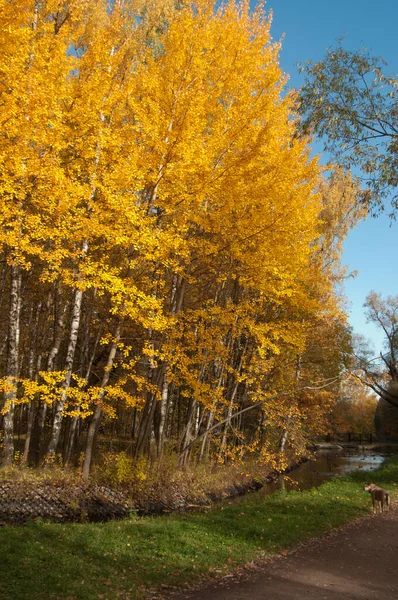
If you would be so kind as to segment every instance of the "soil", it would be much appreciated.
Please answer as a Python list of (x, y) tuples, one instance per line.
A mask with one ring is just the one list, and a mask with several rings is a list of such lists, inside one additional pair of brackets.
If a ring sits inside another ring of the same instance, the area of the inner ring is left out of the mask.
[(217, 583), (203, 587), (199, 590), (173, 596), (173, 600), (187, 599), (194, 600), (366, 600), (396, 600), (398, 596), (398, 506), (388, 512), (363, 518), (328, 535), (311, 541), (294, 550), (245, 569), (238, 573), (230, 574)]

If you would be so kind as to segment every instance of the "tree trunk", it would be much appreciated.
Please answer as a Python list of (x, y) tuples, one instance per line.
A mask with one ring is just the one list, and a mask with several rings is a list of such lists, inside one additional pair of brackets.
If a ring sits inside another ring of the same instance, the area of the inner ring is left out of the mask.
[[(161, 396), (159, 411), (159, 421), (158, 426), (155, 430), (156, 446), (158, 459), (162, 455), (164, 446), (166, 420), (169, 403), (169, 390), (168, 373), (169, 367), (167, 363), (164, 363), (162, 367), (163, 374), (163, 378)], [(170, 297), (170, 314), (175, 315), (181, 311), (186, 291), (186, 279), (181, 277), (177, 274), (173, 274)], [(158, 381), (162, 381), (160, 377)]]
[(284, 453), (285, 449), (285, 447), (288, 435), (289, 418), (288, 418), (285, 429), (283, 430), (279, 446), (279, 451), (282, 455)]
[[(188, 410), (187, 419), (183, 436), (179, 458), (179, 462), (180, 466), (185, 465), (187, 461), (189, 452), (189, 448), (191, 445), (191, 437), (196, 405), (197, 403), (195, 398), (191, 398), (189, 402)], [(198, 382), (202, 381), (205, 375), (206, 369), (205, 362), (202, 362), (198, 378)]]
[(121, 334), (121, 322), (119, 322), (116, 329), (114, 341), (112, 342), (106, 365), (100, 387), (101, 387), (101, 391), (97, 401), (97, 405), (95, 409), (93, 417), (88, 430), (83, 469), (83, 478), (87, 481), (89, 477), (92, 459), (92, 455), (95, 437), (98, 430), (102, 414), (102, 403), (105, 393), (105, 388), (108, 384), (116, 353)]
[(140, 422), (135, 451), (135, 458), (136, 458), (143, 453), (150, 436), (157, 401), (155, 396), (151, 393), (148, 392), (147, 397), (146, 403), (144, 409)]
[[(65, 452), (64, 466), (69, 465), (71, 458), (74, 446), (75, 439), (78, 422), (80, 417), (75, 415), (71, 420)], [(80, 412), (80, 405), (77, 410)]]
[(229, 404), (227, 412), (227, 419), (224, 428), (222, 440), (219, 454), (221, 458), (225, 451), (227, 443), (227, 429), (231, 426), (231, 422), (233, 411), (233, 407), (239, 386), (239, 378), (241, 374), (244, 356), (246, 352), (248, 344), (248, 340), (246, 338), (245, 344), (242, 350), (237, 370), (237, 374), (238, 378), (235, 382), (231, 395)]
[[(295, 400), (294, 395), (289, 405), (288, 415), (286, 421), (284, 429), (283, 429), (279, 445), (279, 451), (282, 455), (285, 451), (285, 448), (288, 437), (289, 431), (293, 423), (294, 418), (292, 415), (292, 406)], [(298, 388), (300, 378), (301, 366), (301, 355), (297, 355), (296, 360), (296, 368), (295, 379), (296, 387)]]
[(162, 395), (160, 403), (160, 416), (156, 442), (157, 444), (157, 454), (158, 458), (162, 455), (164, 446), (165, 428), (166, 419), (168, 404), (168, 399), (169, 385), (167, 376), (168, 370), (165, 365), (164, 370), (162, 390)]
[(198, 460), (199, 464), (203, 461), (203, 458), (205, 453), (208, 437), (208, 432), (211, 428), (213, 424), (215, 415), (214, 411), (210, 411), (209, 414), (208, 421), (206, 427), (205, 435), (203, 436), (201, 448), (199, 458)]
[[(47, 456), (52, 457), (55, 455), (60, 435), (63, 416), (64, 407), (67, 396), (67, 390), (70, 385), (72, 374), (72, 370), (80, 323), (83, 294), (82, 290), (76, 289), (75, 292), (70, 334), (65, 365), (66, 376), (62, 388), (61, 398), (55, 407), (51, 436), (47, 451)], [(83, 251), (87, 254), (88, 246), (87, 241), (83, 243)]]
[[(56, 370), (56, 361), (63, 336), (64, 330), (64, 324), (68, 306), (68, 302), (66, 302), (60, 312), (58, 318), (56, 314), (54, 316), (54, 322), (53, 343), (47, 358), (47, 363), (46, 370), (49, 372)], [(34, 450), (35, 464), (38, 465), (41, 457), (43, 444), (43, 435), (48, 405), (45, 400), (40, 400), (37, 415), (36, 424), (34, 427)]]
[(137, 411), (137, 410), (136, 406), (135, 408), (134, 406), (133, 413), (131, 428), (131, 436), (132, 440), (134, 440), (136, 432)]
[(13, 425), (16, 395), (17, 391), (16, 387), (19, 367), (19, 346), (20, 324), (21, 296), (20, 298), (21, 282), (21, 268), (17, 265), (12, 265), (11, 270), (10, 306), (8, 330), (7, 374), (7, 382), (13, 387), (8, 392), (4, 394), (4, 399), (8, 409), (4, 416), (3, 424), (4, 432), (3, 466), (12, 466), (14, 448), (14, 429)]
[[(31, 334), (31, 338), (29, 354), (29, 379), (37, 381), (41, 363), (42, 356), (40, 354), (35, 362), (35, 354), (37, 343), (39, 321), (42, 304), (40, 302), (37, 307), (35, 318), (33, 324), (33, 329)], [(29, 453), (36, 410), (37, 398), (34, 398), (31, 402), (28, 409), (27, 430), (24, 447), (23, 457), (21, 463), (27, 465)]]
[(23, 456), (21, 462), (22, 465), (26, 465), (28, 463), (28, 459), (33, 428), (36, 411), (36, 401), (34, 398), (29, 405), (28, 413), (27, 426), (27, 431), (25, 440)]
[[(74, 416), (71, 421), (65, 455), (64, 465), (67, 466), (70, 462), (72, 454), (77, 431), (79, 422), (80, 416)], [(102, 323), (97, 335), (92, 353), (88, 364), (85, 378), (86, 380), (86, 384), (88, 384), (90, 375), (96, 352), (99, 341), (101, 337), (102, 329)], [(79, 407), (79, 413), (80, 411), (80, 405)]]
[(188, 446), (190, 446), (192, 430), (195, 413), (196, 403), (196, 399), (191, 398), (189, 404), (187, 419), (182, 444), (182, 449), (180, 454), (179, 461), (180, 466), (185, 465), (188, 459)]

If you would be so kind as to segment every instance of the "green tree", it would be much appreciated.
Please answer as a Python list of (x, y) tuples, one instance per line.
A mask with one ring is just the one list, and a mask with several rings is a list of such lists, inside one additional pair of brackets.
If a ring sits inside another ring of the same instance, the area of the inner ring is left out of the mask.
[(300, 92), (300, 103), (303, 119), (301, 129), (303, 133), (307, 134), (312, 131), (323, 139), (325, 150), (330, 153), (334, 161), (346, 168), (360, 170), (365, 191), (361, 199), (369, 204), (374, 213), (385, 209), (385, 199), (392, 194), (391, 207), (391, 216), (398, 210), (398, 196), (396, 192), (398, 181), (398, 77), (386, 75), (386, 62), (381, 58), (370, 56), (366, 49), (355, 51), (345, 50), (340, 42), (337, 48), (329, 48), (324, 59), (316, 63), (309, 61), (299, 69), (305, 76), (305, 82)]

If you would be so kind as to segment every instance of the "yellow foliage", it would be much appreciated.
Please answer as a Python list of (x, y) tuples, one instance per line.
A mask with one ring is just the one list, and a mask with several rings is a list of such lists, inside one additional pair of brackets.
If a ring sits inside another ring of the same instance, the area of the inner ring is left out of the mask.
[(133, 459), (124, 452), (120, 452), (118, 453), (105, 453), (101, 462), (101, 478), (113, 485), (127, 485), (134, 486), (135, 489), (139, 489), (141, 484), (147, 479), (146, 468), (146, 464), (142, 461), (135, 462)]
[[(2, 120), (0, 147), (0, 247), (9, 265), (19, 265), (33, 275), (40, 291), (56, 283), (67, 295), (79, 290), (96, 302), (91, 319), (101, 347), (114, 344), (113, 322), (123, 323), (127, 341), (117, 339), (117, 361), (97, 367), (115, 378), (101, 387), (74, 373), (70, 385), (65, 371), (39, 372), (37, 381), (2, 379), (0, 389), (6, 394), (17, 385), (17, 403), (29, 402), (36, 396), (51, 405), (62, 397), (65, 415), (86, 417), (98, 404), (109, 417), (115, 417), (117, 402), (131, 408), (142, 408), (147, 397), (161, 400), (164, 380), (218, 419), (239, 407), (239, 402), (262, 403), (267, 420), (279, 431), (288, 423), (292, 431), (320, 431), (329, 399), (326, 393), (297, 395), (294, 400), (271, 400), (277, 390), (291, 392), (326, 375), (340, 362), (335, 343), (344, 327), (344, 306), (335, 288), (345, 272), (339, 265), (342, 242), (350, 226), (363, 215), (354, 208), (358, 186), (350, 176), (337, 170), (327, 183), (317, 160), (310, 157), (308, 139), (297, 136), (296, 96), (283, 91), (286, 79), (278, 63), (280, 44), (271, 41), (271, 20), (260, 5), (253, 13), (248, 2), (222, 4), (201, 0), (186, 4), (167, 0), (114, 2), (71, 0), (61, 9), (56, 1), (1, 2), (0, 65)], [(307, 356), (316, 366), (296, 372), (295, 357)], [(317, 357), (315, 331), (332, 351)]]

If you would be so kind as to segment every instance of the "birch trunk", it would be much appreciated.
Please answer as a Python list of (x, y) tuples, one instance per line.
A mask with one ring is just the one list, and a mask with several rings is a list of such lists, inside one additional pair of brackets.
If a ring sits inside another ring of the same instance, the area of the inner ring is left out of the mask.
[[(46, 456), (51, 457), (55, 455), (59, 440), (61, 430), (64, 406), (67, 396), (67, 391), (70, 385), (74, 358), (76, 347), (80, 323), (83, 294), (82, 290), (76, 289), (75, 292), (72, 315), (70, 335), (65, 364), (66, 376), (62, 387), (61, 398), (55, 407), (52, 430)], [(87, 254), (88, 248), (88, 244), (85, 240), (83, 244), (83, 252)]]
[(192, 430), (195, 413), (196, 403), (196, 399), (192, 398), (190, 400), (187, 418), (187, 421), (184, 433), (182, 444), (182, 450), (179, 459), (179, 465), (184, 466), (187, 462), (189, 453), (188, 448), (190, 445), (192, 434)]
[[(155, 414), (157, 406), (157, 401), (156, 397), (153, 393), (148, 391), (147, 394), (146, 401), (138, 429), (137, 440), (134, 454), (135, 460), (141, 454), (143, 453), (153, 431)], [(165, 366), (156, 367), (152, 358), (150, 358), (148, 373), (148, 378), (149, 382), (157, 386), (159, 385), (163, 378)], [(152, 329), (148, 329), (148, 336), (151, 346), (151, 350), (155, 349)]]
[[(189, 450), (191, 445), (192, 429), (195, 412), (196, 405), (197, 403), (195, 398), (191, 398), (189, 402), (188, 412), (187, 416), (187, 420), (184, 432), (181, 447), (181, 451), (179, 457), (179, 465), (182, 466), (186, 464), (188, 458)], [(200, 372), (198, 378), (198, 382), (202, 381), (205, 375), (206, 371), (206, 367), (205, 362), (202, 362)]]
[(3, 466), (12, 466), (14, 450), (14, 416), (16, 393), (16, 380), (18, 376), (19, 366), (19, 347), (21, 298), (20, 296), (21, 284), (21, 268), (17, 265), (13, 265), (11, 269), (10, 306), (8, 332), (7, 363), (7, 382), (13, 387), (4, 396), (5, 403), (8, 407), (8, 411), (5, 413), (3, 422), (4, 434), (3, 461)]
[[(169, 388), (168, 375), (169, 367), (166, 361), (163, 365), (163, 379), (160, 406), (160, 415), (158, 428), (155, 430), (157, 457), (160, 458), (163, 452), (164, 446), (166, 420), (169, 403)], [(178, 274), (174, 274), (172, 281), (170, 299), (170, 312), (173, 316), (177, 314), (181, 311), (186, 291), (186, 278), (181, 278)]]
[[(80, 416), (74, 416), (71, 421), (70, 429), (65, 454), (65, 458), (64, 465), (69, 465), (71, 458), (73, 449), (79, 422)], [(90, 375), (98, 344), (101, 337), (102, 331), (102, 325), (101, 325), (95, 342), (93, 351), (90, 358), (85, 378), (87, 385), (89, 380)], [(78, 409), (80, 411), (80, 405)]]
[[(66, 445), (64, 463), (64, 467), (65, 466), (69, 465), (71, 458), (75, 440), (77, 426), (80, 416), (75, 416), (71, 418), (70, 426)], [(80, 414), (80, 405), (77, 409)]]
[(34, 398), (29, 405), (27, 425), (27, 431), (25, 440), (24, 449), (23, 455), (21, 463), (23, 465), (27, 465), (28, 459), (33, 428), (36, 411), (36, 401)]
[[(64, 325), (68, 304), (66, 302), (57, 319), (55, 314), (54, 325), (53, 344), (48, 355), (46, 370), (49, 372), (56, 370), (56, 361), (63, 336)], [(40, 400), (39, 405), (37, 419), (37, 424), (35, 430), (35, 446), (36, 464), (39, 464), (41, 454), (41, 450), (43, 446), (43, 434), (47, 412), (48, 405), (45, 400)]]
[[(22, 465), (23, 464), (27, 465), (29, 456), (30, 448), (34, 426), (37, 408), (37, 398), (34, 398), (30, 404), (28, 413), (27, 430), (22, 461)], [(36, 375), (35, 379), (37, 380), (38, 376), (41, 366), (41, 361), (42, 357), (40, 354), (37, 359), (36, 371)]]
[[(214, 420), (215, 414), (216, 403), (214, 403), (212, 409), (209, 413), (209, 416), (202, 442), (199, 458), (198, 462), (201, 463), (203, 459), (207, 443), (209, 430), (212, 428)], [(216, 389), (217, 391), (221, 387), (223, 383), (224, 373), (224, 367), (221, 367), (217, 384)]]
[(148, 393), (146, 402), (140, 423), (135, 452), (135, 458), (142, 454), (150, 438), (155, 411), (157, 402), (156, 397), (152, 393)]
[(236, 382), (234, 386), (233, 391), (231, 395), (230, 402), (227, 411), (227, 416), (223, 432), (222, 440), (219, 453), (220, 458), (222, 457), (225, 451), (227, 443), (227, 434), (228, 430), (231, 425), (232, 416), (233, 412), (233, 406), (238, 388), (238, 382)]
[(205, 452), (208, 439), (208, 433), (212, 426), (213, 426), (214, 418), (215, 414), (214, 411), (210, 411), (205, 433), (203, 437), (202, 442), (200, 453), (198, 461), (199, 465), (203, 460), (203, 459)]
[[(41, 363), (41, 355), (38, 356), (36, 361), (35, 353), (37, 344), (39, 320), (42, 305), (40, 302), (37, 307), (35, 318), (33, 324), (33, 330), (31, 336), (31, 340), (29, 354), (29, 379), (31, 380), (35, 379), (37, 381)], [(34, 398), (31, 402), (28, 409), (27, 430), (24, 447), (24, 450), (21, 463), (27, 465), (31, 441), (36, 409), (37, 398)]]
[(164, 446), (165, 428), (166, 418), (168, 406), (169, 398), (168, 370), (165, 366), (164, 370), (162, 390), (162, 394), (160, 406), (160, 419), (157, 438), (157, 454), (158, 458), (162, 455)]

